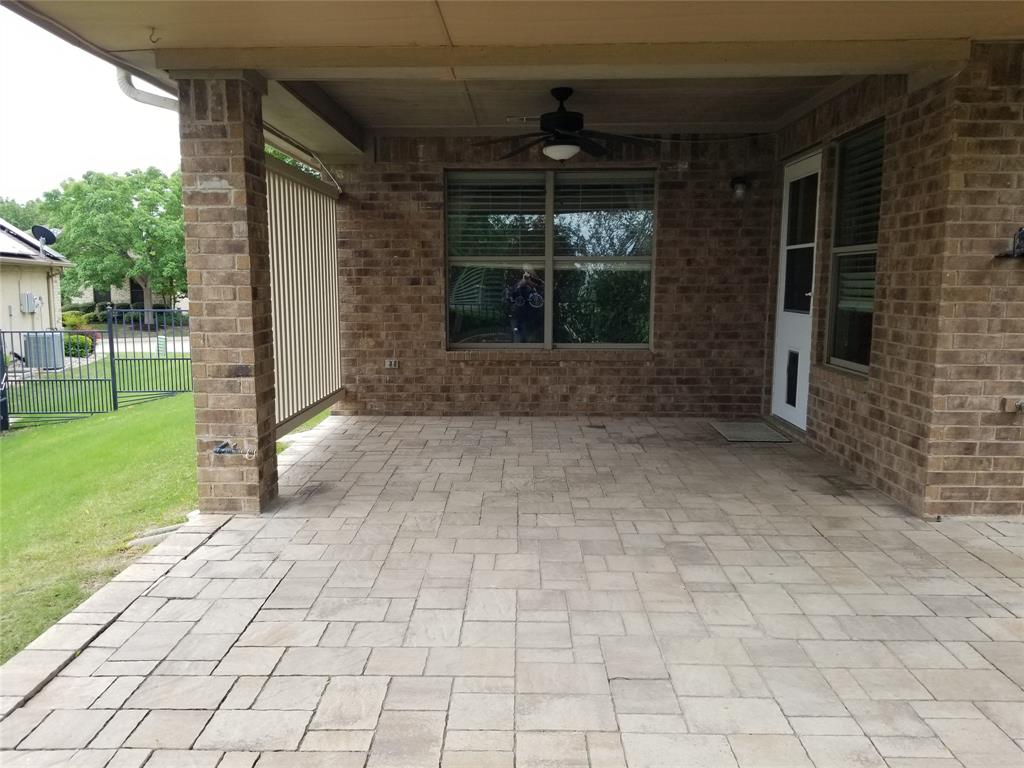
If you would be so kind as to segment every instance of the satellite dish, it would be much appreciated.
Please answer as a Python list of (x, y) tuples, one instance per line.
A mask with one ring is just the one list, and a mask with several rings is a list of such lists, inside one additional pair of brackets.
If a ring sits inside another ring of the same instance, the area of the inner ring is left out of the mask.
[(45, 245), (49, 246), (55, 243), (61, 231), (60, 229), (51, 230), (43, 225), (35, 225), (30, 229), (34, 237)]

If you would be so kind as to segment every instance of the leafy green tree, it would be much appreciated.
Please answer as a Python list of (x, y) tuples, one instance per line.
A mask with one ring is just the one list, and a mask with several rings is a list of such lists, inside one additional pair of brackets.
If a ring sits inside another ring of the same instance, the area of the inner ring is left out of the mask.
[(27, 231), (35, 224), (48, 224), (43, 219), (42, 204), (41, 200), (31, 200), (23, 204), (9, 198), (0, 198), (0, 217), (19, 229)]
[(265, 153), (269, 156), (294, 167), (304, 172), (317, 178), (322, 178), (322, 174), (315, 167), (294, 158), (269, 144), (265, 144)]
[(65, 181), (60, 189), (46, 194), (43, 207), (51, 223), (62, 228), (58, 249), (75, 265), (63, 275), (71, 295), (86, 286), (119, 285), (132, 278), (143, 288), (146, 310), (152, 309), (152, 293), (159, 293), (175, 299), (186, 290), (184, 236), (180, 174), (176, 172), (168, 176), (154, 167), (122, 174), (86, 173), (82, 179)]
[(561, 343), (642, 343), (649, 341), (650, 323), (650, 271), (646, 267), (632, 266), (627, 259), (637, 256), (649, 258), (652, 252), (653, 230), (653, 214), (648, 208), (570, 212), (556, 217), (554, 238), (556, 257), (574, 262), (563, 261), (556, 273), (554, 283), (554, 341)]

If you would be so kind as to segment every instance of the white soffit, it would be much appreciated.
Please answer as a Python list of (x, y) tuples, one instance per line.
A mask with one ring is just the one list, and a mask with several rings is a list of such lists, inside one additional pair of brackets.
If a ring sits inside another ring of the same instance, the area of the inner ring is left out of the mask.
[(527, 2), (440, 0), (306, 2), (302, 0), (271, 2), (208, 0), (201, 2), (78, 0), (29, 0), (23, 3), (68, 27), (92, 43), (111, 52), (154, 48), (256, 48), (355, 46), (534, 46), (571, 44), (829, 40), (1012, 39), (1024, 36), (1024, 19), (1019, 2), (983, 0), (892, 2), (711, 1), (697, 2), (649, 2), (645, 1), (577, 2), (570, 0)]

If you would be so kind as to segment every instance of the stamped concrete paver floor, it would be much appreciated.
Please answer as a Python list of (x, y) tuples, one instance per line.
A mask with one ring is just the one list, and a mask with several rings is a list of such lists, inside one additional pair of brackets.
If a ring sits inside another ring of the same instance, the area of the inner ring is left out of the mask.
[(0, 722), (3, 765), (146, 766), (444, 768), (796, 768), (805, 767), (1020, 768), (1024, 763), (1024, 527), (1020, 520), (958, 519), (935, 523), (916, 519), (803, 445), (727, 443), (701, 419), (330, 418), (281, 455), (281, 502), (261, 517), (205, 518), (181, 530), (51, 631), (4, 673), (11, 685), (30, 685), (33, 664), (50, 663), (92, 627), (97, 637), (53, 679)]

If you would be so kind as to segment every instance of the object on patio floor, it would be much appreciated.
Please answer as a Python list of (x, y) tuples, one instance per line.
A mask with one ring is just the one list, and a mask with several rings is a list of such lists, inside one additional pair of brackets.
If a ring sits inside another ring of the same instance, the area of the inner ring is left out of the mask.
[(786, 436), (778, 432), (768, 425), (761, 421), (738, 422), (710, 421), (710, 425), (729, 442), (755, 442), (786, 443), (791, 442)]

